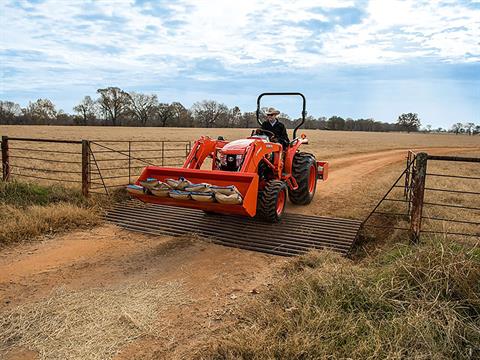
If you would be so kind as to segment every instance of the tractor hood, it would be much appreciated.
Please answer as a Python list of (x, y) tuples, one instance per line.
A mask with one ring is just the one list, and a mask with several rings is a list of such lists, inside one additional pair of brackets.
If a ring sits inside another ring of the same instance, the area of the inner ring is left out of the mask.
[(238, 139), (240, 140), (235, 140), (225, 144), (221, 150), (221, 153), (228, 154), (243, 154), (248, 146), (249, 146), (256, 141), (258, 141), (258, 139)]

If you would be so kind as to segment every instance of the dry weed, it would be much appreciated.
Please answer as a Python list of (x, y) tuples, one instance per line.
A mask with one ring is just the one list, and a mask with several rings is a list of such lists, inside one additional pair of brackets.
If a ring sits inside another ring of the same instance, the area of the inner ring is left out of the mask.
[(34, 205), (27, 208), (19, 208), (9, 205), (0, 206), (0, 210), (2, 213), (2, 219), (0, 222), (0, 244), (7, 244), (19, 241), (29, 241), (41, 235), (49, 233), (52, 234), (57, 232), (80, 228), (87, 228), (101, 223), (102, 219), (97, 212), (89, 208), (85, 208), (66, 203), (59, 203), (43, 206)]
[(162, 334), (162, 324), (157, 323), (159, 312), (168, 311), (169, 306), (187, 304), (188, 300), (179, 281), (163, 284), (152, 284), (142, 283), (120, 288), (106, 289), (101, 288), (78, 291), (70, 291), (64, 288), (57, 289), (52, 295), (41, 301), (24, 305), (0, 314), (0, 353), (6, 354), (17, 347), (21, 347), (37, 351), (41, 359), (110, 359), (127, 344), (143, 336), (156, 336)]
[(19, 241), (26, 241), (47, 233), (53, 233), (78, 228), (87, 228), (98, 224), (102, 221), (101, 214), (103, 208), (109, 205), (112, 200), (103, 198), (93, 199), (84, 199), (78, 191), (57, 186), (42, 186), (35, 184), (9, 182), (0, 184), (0, 246)]
[(452, 242), (436, 241), (423, 244), (418, 247), (400, 246), (376, 258), (375, 262), (367, 266), (356, 264), (333, 254), (313, 254), (293, 261), (286, 270), (287, 278), (271, 291), (248, 306), (235, 326), (225, 329), (197, 354), (198, 358), (229, 359), (255, 359), (278, 358), (301, 359), (338, 358), (353, 358), (398, 359), (402, 358), (471, 359), (480, 357), (480, 258), (478, 248), (465, 249)]

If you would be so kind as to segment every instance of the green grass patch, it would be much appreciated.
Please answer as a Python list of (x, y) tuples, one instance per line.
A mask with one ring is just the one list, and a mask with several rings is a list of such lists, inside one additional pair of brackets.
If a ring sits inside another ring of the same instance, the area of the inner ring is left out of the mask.
[(54, 203), (65, 202), (78, 205), (85, 205), (87, 202), (80, 192), (78, 190), (66, 188), (58, 185), (49, 186), (47, 187), (32, 183), (25, 183), (13, 181), (11, 182), (0, 182), (0, 204), (12, 205), (19, 207), (24, 207), (34, 205), (48, 205)]

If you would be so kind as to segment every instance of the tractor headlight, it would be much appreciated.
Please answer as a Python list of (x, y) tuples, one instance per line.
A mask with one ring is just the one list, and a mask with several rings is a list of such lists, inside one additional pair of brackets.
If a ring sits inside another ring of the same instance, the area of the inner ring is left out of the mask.
[(230, 164), (234, 162), (235, 160), (235, 155), (227, 155), (227, 164)]
[(239, 154), (241, 155), (236, 155), (236, 167), (239, 168), (243, 161), (243, 155)]
[(220, 157), (220, 161), (221, 165), (226, 166), (227, 164), (227, 156), (225, 154), (221, 154)]

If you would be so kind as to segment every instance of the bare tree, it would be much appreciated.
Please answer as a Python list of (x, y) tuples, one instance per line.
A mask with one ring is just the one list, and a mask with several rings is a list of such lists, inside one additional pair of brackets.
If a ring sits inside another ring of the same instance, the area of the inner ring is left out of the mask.
[(174, 114), (174, 126), (185, 127), (193, 127), (193, 119), (192, 112), (188, 109), (187, 109), (179, 102), (173, 102), (172, 101), (171, 106), (173, 108)]
[(77, 105), (72, 109), (78, 114), (80, 119), (79, 124), (87, 126), (90, 122), (91, 124), (95, 118), (97, 108), (97, 104), (94, 102), (90, 96), (85, 96), (83, 100)]
[(461, 123), (455, 123), (452, 127), (451, 131), (455, 133), (457, 136), (460, 132), (461, 134), (464, 131), (463, 126), (463, 124)]
[(241, 126), (243, 126), (245, 128), (255, 127), (256, 125), (256, 113), (254, 112), (244, 112), (242, 115), (241, 122)]
[(22, 111), (27, 120), (34, 124), (49, 125), (55, 121), (57, 113), (55, 106), (51, 100), (45, 99), (39, 99), (34, 102), (29, 102), (29, 105), (24, 109)]
[(199, 123), (203, 126), (209, 128), (215, 127), (220, 120), (224, 120), (228, 115), (228, 107), (225, 105), (217, 102), (213, 100), (204, 100), (201, 102), (196, 102), (192, 107), (192, 111), (195, 121)]
[(157, 109), (158, 100), (156, 95), (148, 95), (140, 93), (130, 92), (132, 93), (128, 94), (130, 101), (130, 109), (134, 117), (142, 126), (146, 126), (148, 120), (153, 117)]
[(239, 107), (238, 106), (234, 106), (230, 111), (230, 113), (227, 120), (227, 127), (238, 127), (241, 121), (242, 113)]
[(97, 91), (100, 95), (100, 97), (97, 101), (107, 121), (111, 121), (112, 125), (115, 126), (120, 125), (121, 118), (128, 112), (129, 108), (130, 98), (128, 94), (124, 91), (117, 87), (107, 87), (109, 88), (99, 89)]
[(8, 125), (13, 124), (15, 123), (15, 119), (20, 115), (21, 115), (21, 108), (19, 104), (9, 101), (0, 101), (0, 124), (4, 124)]
[(61, 109), (57, 112), (54, 122), (57, 125), (71, 125), (74, 123), (75, 119), (75, 117), (66, 113)]
[(468, 134), (469, 135), (473, 135), (475, 127), (475, 124), (471, 122), (464, 124), (464, 128), (465, 130)]
[(156, 108), (156, 119), (160, 125), (160, 126), (164, 127), (168, 124), (175, 126), (176, 121), (176, 111), (175, 107), (171, 104), (165, 103), (160, 103)]

